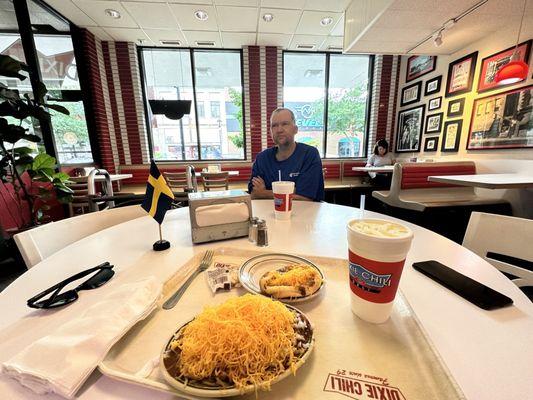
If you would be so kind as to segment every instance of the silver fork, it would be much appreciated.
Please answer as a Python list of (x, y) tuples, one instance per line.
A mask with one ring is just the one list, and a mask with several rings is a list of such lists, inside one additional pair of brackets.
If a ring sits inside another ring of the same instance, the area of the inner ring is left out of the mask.
[(181, 287), (163, 304), (162, 309), (172, 309), (177, 303), (189, 286), (193, 281), (199, 274), (207, 269), (211, 263), (213, 256), (213, 250), (207, 250), (199, 266)]

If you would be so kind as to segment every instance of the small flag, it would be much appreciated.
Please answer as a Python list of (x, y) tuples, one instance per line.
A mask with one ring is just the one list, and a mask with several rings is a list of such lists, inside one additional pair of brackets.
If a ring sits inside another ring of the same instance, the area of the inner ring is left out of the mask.
[(172, 202), (174, 198), (174, 194), (168, 186), (163, 176), (154, 161), (151, 160), (150, 174), (148, 178), (146, 193), (145, 198), (141, 206), (147, 212), (160, 224), (162, 223), (166, 212), (170, 209)]

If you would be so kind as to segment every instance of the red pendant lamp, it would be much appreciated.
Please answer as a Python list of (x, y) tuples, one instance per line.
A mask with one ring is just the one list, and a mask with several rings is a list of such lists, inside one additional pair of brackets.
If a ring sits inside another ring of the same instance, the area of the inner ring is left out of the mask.
[(495, 77), (495, 81), (500, 85), (506, 85), (514, 83), (519, 82), (527, 78), (528, 72), (528, 66), (525, 62), (518, 59), (519, 55), (517, 51), (522, 26), (527, 0), (524, 0), (524, 7), (520, 25), (516, 44), (515, 49), (511, 58), (510, 62), (501, 67), (498, 71)]

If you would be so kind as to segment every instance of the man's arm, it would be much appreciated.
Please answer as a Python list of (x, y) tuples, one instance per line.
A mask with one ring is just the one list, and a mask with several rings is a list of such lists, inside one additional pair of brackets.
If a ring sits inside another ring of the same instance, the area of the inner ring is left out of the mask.
[(267, 190), (266, 187), (264, 180), (259, 176), (256, 176), (251, 179), (251, 183), (252, 189), (250, 194), (252, 199), (269, 199), (273, 198), (273, 191), (271, 190)]

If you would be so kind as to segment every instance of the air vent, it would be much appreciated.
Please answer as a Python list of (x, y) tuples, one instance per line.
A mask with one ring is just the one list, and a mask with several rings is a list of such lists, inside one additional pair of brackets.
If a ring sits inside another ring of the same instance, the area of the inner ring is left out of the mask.
[(305, 50), (313, 50), (315, 47), (315, 45), (309, 45), (299, 44), (295, 47), (298, 49)]
[(181, 44), (182, 43), (178, 40), (162, 40), (159, 42), (163, 45), (170, 46), (180, 46)]
[(328, 48), (327, 49), (331, 51), (342, 51), (343, 49), (342, 47), (338, 46), (328, 46)]
[(198, 46), (202, 47), (215, 46), (215, 42), (213, 41), (197, 41), (194, 43)]

